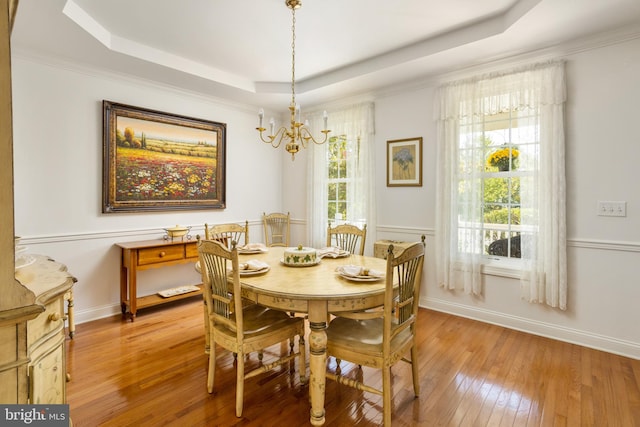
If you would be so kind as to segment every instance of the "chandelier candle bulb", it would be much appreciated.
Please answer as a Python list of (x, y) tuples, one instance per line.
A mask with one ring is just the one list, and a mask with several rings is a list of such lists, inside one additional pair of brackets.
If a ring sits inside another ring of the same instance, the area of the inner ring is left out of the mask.
[(264, 112), (265, 111), (261, 108), (258, 115), (259, 117), (259, 128), (262, 128), (263, 122)]
[(275, 121), (273, 117), (272, 117), (269, 122), (270, 124), (270, 135), (272, 136), (274, 135), (275, 125)]
[(326, 110), (323, 113), (324, 129), (325, 131), (328, 127), (327, 126), (328, 118), (328, 114)]

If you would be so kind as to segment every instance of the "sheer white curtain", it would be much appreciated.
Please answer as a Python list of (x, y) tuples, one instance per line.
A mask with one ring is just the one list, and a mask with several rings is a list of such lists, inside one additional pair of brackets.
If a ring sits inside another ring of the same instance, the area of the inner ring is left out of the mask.
[[(505, 73), (490, 74), (448, 84), (439, 88), (435, 100), (435, 119), (437, 123), (438, 169), (436, 232), (436, 265), (438, 284), (449, 289), (463, 288), (466, 293), (482, 294), (481, 271), (483, 258), (482, 236), (480, 231), (459, 231), (459, 218), (471, 218), (479, 223), (483, 222), (481, 205), (483, 194), (480, 186), (482, 167), (476, 167), (478, 162), (484, 162), (484, 157), (476, 152), (461, 159), (460, 146), (466, 142), (460, 140), (460, 127), (483, 121), (476, 118), (486, 115), (527, 109), (538, 110), (539, 154), (530, 176), (522, 179), (521, 188), (521, 210), (530, 214), (522, 215), (522, 224), (535, 231), (521, 241), (522, 267), (521, 285), (523, 299), (565, 309), (567, 288), (566, 267), (566, 207), (564, 132), (564, 105), (566, 97), (564, 61), (542, 64), (537, 64)], [(478, 191), (459, 192), (461, 184)], [(471, 138), (479, 137), (480, 129), (473, 129)], [(466, 167), (461, 168), (461, 160)]]
[[(347, 211), (347, 218), (351, 221), (364, 221), (367, 225), (367, 247), (372, 246), (371, 242), (375, 241), (375, 168), (374, 153), (374, 103), (363, 103), (330, 112), (328, 127), (331, 131), (331, 136), (346, 135), (355, 148), (355, 167), (348, 167), (348, 185), (347, 192), (350, 196)], [(311, 143), (308, 147), (308, 160), (307, 181), (310, 187), (308, 193), (307, 202), (308, 240), (313, 247), (322, 247), (326, 245), (326, 232), (328, 224), (327, 193), (328, 170), (327, 165), (327, 144), (318, 145)], [(318, 112), (313, 114), (308, 117), (311, 129), (322, 129), (323, 121), (322, 113)]]

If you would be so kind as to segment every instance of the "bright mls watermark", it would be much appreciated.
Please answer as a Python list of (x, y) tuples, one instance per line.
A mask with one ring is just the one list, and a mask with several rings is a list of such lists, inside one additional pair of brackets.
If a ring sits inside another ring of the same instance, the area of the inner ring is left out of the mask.
[(48, 405), (36, 404), (30, 405), (8, 404), (0, 404), (0, 426), (28, 426), (51, 427), (67, 427), (70, 425), (69, 409), (69, 404), (54, 404)]

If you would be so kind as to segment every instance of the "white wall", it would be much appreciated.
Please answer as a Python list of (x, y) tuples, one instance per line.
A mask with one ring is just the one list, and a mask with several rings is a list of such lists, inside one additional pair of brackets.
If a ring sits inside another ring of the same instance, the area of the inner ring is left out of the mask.
[[(480, 298), (444, 290), (436, 286), (434, 260), (436, 164), (435, 127), (432, 116), (434, 90), (439, 83), (433, 82), (379, 94), (375, 100), (378, 216), (378, 239), (417, 240), (424, 233), (427, 237), (427, 255), (421, 300), (423, 305), (431, 308), (610, 351), (640, 359), (640, 193), (636, 186), (640, 179), (640, 138), (636, 128), (640, 87), (640, 39), (566, 54), (568, 97), (566, 113), (568, 264), (569, 295), (568, 310), (562, 311), (523, 301), (520, 296), (519, 281), (515, 278), (488, 274), (484, 276), (484, 295)], [(386, 141), (420, 136), (423, 140), (423, 187), (386, 187)], [(627, 218), (600, 217), (596, 215), (597, 200), (627, 201)], [(286, 195), (291, 189), (285, 185), (282, 189)], [(479, 74), (486, 71), (478, 67)]]
[[(265, 210), (291, 211), (294, 222), (292, 233), (293, 241), (305, 239), (306, 165), (304, 152), (297, 155), (295, 160), (257, 141), (255, 133), (255, 107), (240, 107), (147, 83), (14, 56), (14, 83), (16, 229), (33, 253), (45, 253), (66, 264), (79, 281), (75, 288), (77, 321), (84, 321), (119, 311), (118, 279), (119, 255), (114, 242), (159, 238), (163, 227), (175, 224), (199, 226), (205, 222), (251, 221), (254, 241), (262, 239), (259, 215)], [(640, 140), (635, 128), (640, 88), (640, 39), (567, 54), (568, 101), (566, 110), (568, 207), (569, 307), (565, 312), (521, 301), (517, 279), (486, 274), (482, 299), (449, 292), (436, 287), (433, 262), (435, 226), (435, 127), (431, 116), (435, 82), (378, 94), (375, 100), (378, 215), (377, 235), (379, 239), (418, 240), (421, 233), (427, 236), (428, 256), (423, 283), (422, 304), (432, 308), (640, 358), (640, 215), (639, 172)], [(102, 99), (228, 123), (227, 209), (223, 211), (101, 215), (102, 114), (100, 104)], [(386, 188), (386, 140), (422, 136), (424, 140), (424, 166), (423, 187)], [(160, 289), (179, 280), (199, 280), (189, 265), (166, 274), (161, 270), (144, 272), (142, 291)], [(609, 218), (596, 216), (597, 200), (627, 200), (627, 218)]]
[[(178, 224), (193, 227), (192, 235), (201, 233), (204, 222), (216, 223), (251, 221), (250, 241), (263, 241), (263, 232), (260, 220), (262, 212), (279, 211), (282, 204), (281, 179), (281, 165), (285, 158), (281, 152), (259, 142), (256, 135), (257, 107), (234, 105), (138, 80), (132, 80), (70, 65), (16, 55), (12, 58), (14, 131), (15, 229), (31, 252), (45, 254), (65, 264), (78, 281), (74, 289), (76, 314), (79, 322), (119, 312), (119, 249), (113, 245), (120, 241), (159, 239), (163, 236), (163, 228)], [(209, 210), (102, 214), (102, 99), (156, 110), (226, 123), (227, 137), (226, 210)], [(141, 272), (141, 294), (185, 283), (198, 283), (199, 279), (192, 266), (180, 266), (174, 268)]]

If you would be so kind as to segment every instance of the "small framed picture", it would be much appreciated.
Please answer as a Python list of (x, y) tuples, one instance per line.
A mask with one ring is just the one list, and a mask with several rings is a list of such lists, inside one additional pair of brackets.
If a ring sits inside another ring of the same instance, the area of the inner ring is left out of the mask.
[(387, 141), (387, 187), (402, 186), (422, 186), (422, 137), (411, 138)]

